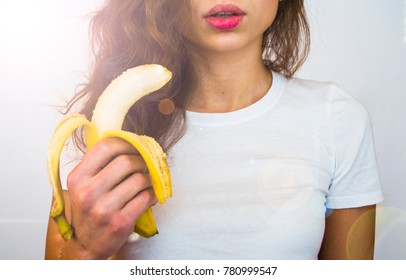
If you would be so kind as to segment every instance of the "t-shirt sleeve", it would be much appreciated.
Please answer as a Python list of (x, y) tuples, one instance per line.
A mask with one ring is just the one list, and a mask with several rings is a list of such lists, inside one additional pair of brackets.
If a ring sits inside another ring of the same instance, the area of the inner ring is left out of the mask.
[(330, 105), (330, 113), (331, 135), (334, 157), (334, 172), (326, 199), (326, 207), (331, 209), (350, 208), (376, 204), (383, 201), (383, 197), (375, 153), (373, 134), (372, 127), (369, 114), (364, 106), (348, 94), (335, 86)]

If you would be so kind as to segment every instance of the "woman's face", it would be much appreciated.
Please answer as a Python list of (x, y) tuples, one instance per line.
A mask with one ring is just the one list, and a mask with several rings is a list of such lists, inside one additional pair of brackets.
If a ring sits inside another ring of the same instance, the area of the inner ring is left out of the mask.
[(200, 52), (204, 51), (215, 52), (224, 52), (238, 50), (253, 44), (257, 47), (261, 47), (263, 34), (274, 21), (278, 7), (278, 0), (236, 0), (230, 1), (208, 0), (185, 0), (189, 5), (189, 15), (185, 17), (186, 21), (186, 27), (185, 36), (189, 43), (190, 48)]

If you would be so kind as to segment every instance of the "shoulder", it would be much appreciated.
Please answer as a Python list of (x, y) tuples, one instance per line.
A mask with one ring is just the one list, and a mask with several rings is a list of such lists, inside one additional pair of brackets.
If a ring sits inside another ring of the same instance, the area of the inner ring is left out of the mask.
[(297, 90), (304, 91), (310, 93), (325, 93), (332, 90), (338, 86), (335, 83), (327, 81), (314, 80), (308, 79), (298, 78), (300, 77), (284, 78), (286, 86), (289, 90)]
[(336, 119), (336, 118), (340, 119), (343, 117), (346, 119), (369, 121), (369, 114), (365, 105), (357, 99), (349, 92), (333, 82), (312, 80), (296, 78), (287, 79), (283, 77), (284, 81), (284, 89), (286, 97), (290, 100), (296, 100), (298, 104), (306, 105), (320, 109), (324, 108), (324, 112), (328, 113), (329, 117)]
[(355, 98), (346, 91), (333, 82), (327, 81), (322, 81), (305, 79), (301, 78), (294, 77), (289, 79), (283, 78), (285, 86), (285, 91), (289, 94), (304, 98), (304, 99), (311, 98), (318, 99), (325, 102), (333, 102), (338, 99), (342, 100), (346, 100), (352, 102), (356, 102)]

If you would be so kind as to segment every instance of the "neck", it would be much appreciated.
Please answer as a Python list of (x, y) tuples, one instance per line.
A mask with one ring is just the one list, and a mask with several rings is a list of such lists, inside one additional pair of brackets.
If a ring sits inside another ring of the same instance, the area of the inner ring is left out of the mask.
[(189, 111), (216, 113), (234, 111), (248, 106), (256, 102), (264, 96), (272, 84), (272, 75), (262, 62), (260, 50), (254, 51), (244, 51), (240, 50), (226, 53), (212, 52), (199, 52), (199, 54), (192, 54), (192, 59), (199, 77), (198, 84), (189, 104), (188, 109)]

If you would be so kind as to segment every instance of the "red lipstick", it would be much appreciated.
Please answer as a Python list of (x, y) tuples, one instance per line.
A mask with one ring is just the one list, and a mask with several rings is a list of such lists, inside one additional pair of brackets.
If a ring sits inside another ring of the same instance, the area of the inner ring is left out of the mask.
[(207, 23), (213, 27), (220, 30), (230, 30), (236, 28), (240, 23), (245, 15), (245, 13), (237, 6), (233, 4), (218, 4), (213, 7), (204, 17)]

